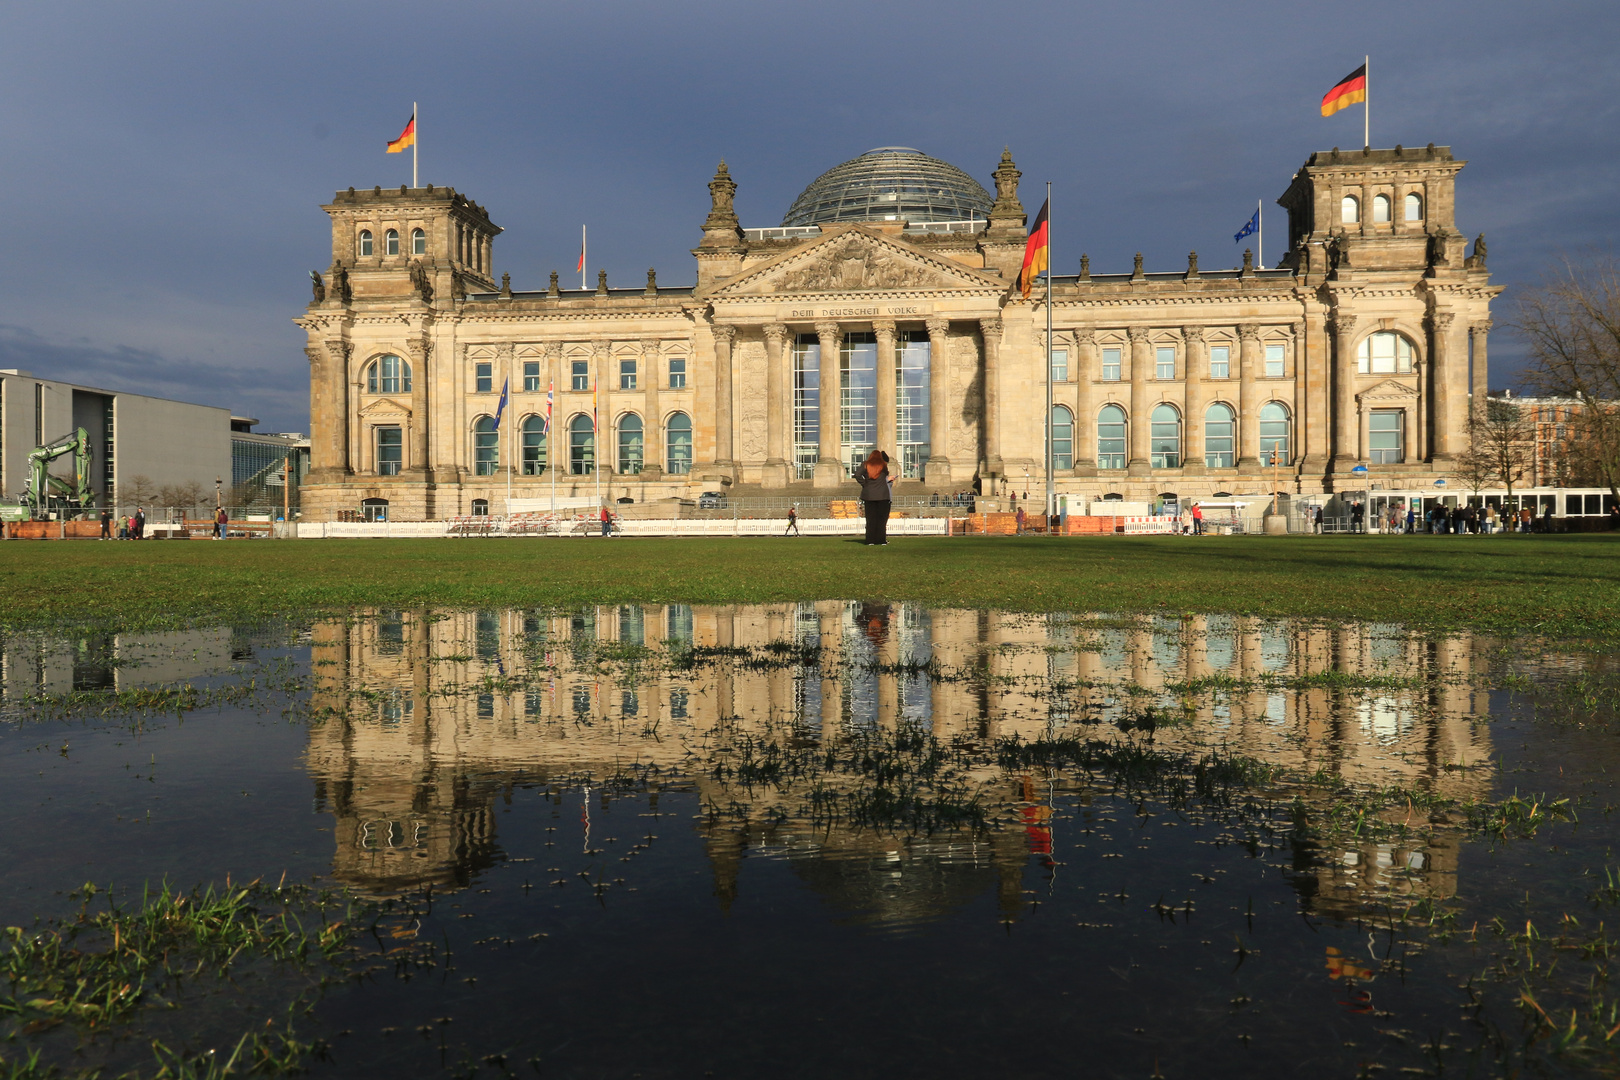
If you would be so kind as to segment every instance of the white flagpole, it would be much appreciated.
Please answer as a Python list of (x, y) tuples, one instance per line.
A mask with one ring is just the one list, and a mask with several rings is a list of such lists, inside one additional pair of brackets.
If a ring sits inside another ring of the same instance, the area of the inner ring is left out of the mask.
[(1364, 148), (1370, 148), (1370, 55), (1366, 55), (1364, 61)]
[(581, 283), (581, 290), (586, 290), (586, 277), (588, 265), (587, 252), (587, 242), (586, 225), (582, 224), (582, 250), (580, 263)]
[(1055, 504), (1055, 487), (1053, 465), (1053, 437), (1052, 424), (1053, 402), (1052, 367), (1053, 345), (1053, 269), (1054, 263), (1051, 244), (1052, 217), (1050, 204), (1051, 182), (1047, 181), (1046, 205), (1048, 264), (1046, 275), (1046, 359), (1045, 386), (1046, 391), (1045, 444), (1046, 487), (1045, 510), (1046, 517), (1045, 526), (1046, 535), (1050, 535), (1051, 519)]
[(418, 178), (418, 148), (420, 136), (420, 125), (418, 111), (418, 103), (413, 102), (413, 140), (412, 144), (413, 156), (413, 175), (412, 188), (419, 187)]
[(1263, 200), (1257, 200), (1258, 239), (1257, 244), (1259, 257), (1257, 260), (1257, 269), (1265, 270), (1263, 255), (1264, 248), (1263, 241)]

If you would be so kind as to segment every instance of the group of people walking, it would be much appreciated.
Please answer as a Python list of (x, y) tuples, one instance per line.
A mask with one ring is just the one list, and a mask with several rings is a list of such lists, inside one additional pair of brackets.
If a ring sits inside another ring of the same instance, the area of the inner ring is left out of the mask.
[[(1552, 506), (1544, 505), (1539, 515), (1531, 506), (1499, 511), (1494, 504), (1457, 506), (1436, 503), (1420, 515), (1415, 503), (1392, 504), (1380, 511), (1374, 511), (1371, 523), (1386, 534), (1409, 534), (1426, 533), (1434, 535), (1491, 534), (1498, 532), (1552, 532)], [(1357, 499), (1347, 508), (1348, 532), (1367, 533), (1369, 524), (1367, 507)], [(1314, 532), (1323, 532), (1324, 510), (1319, 505), (1313, 512)]]
[(122, 515), (115, 518), (110, 508), (103, 508), (100, 517), (100, 539), (114, 539), (116, 522), (116, 539), (144, 539), (146, 516), (143, 508), (137, 507), (133, 515)]

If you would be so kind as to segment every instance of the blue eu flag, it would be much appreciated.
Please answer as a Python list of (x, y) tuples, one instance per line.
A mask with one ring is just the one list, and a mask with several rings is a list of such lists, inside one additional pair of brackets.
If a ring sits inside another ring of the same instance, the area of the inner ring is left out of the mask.
[(1239, 232), (1235, 234), (1234, 241), (1241, 242), (1244, 237), (1257, 233), (1259, 226), (1259, 210), (1258, 207), (1255, 213), (1250, 220)]
[(500, 425), (501, 419), (508, 400), (508, 393), (509, 379), (503, 382), (503, 388), (498, 402), (497, 411), (494, 420), (494, 426), (497, 431)]

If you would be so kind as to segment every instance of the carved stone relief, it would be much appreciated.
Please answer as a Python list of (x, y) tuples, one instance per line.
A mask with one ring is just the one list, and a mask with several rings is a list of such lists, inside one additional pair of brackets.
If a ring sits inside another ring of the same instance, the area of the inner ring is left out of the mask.
[(767, 455), (767, 421), (765, 396), (763, 391), (768, 375), (765, 345), (762, 340), (739, 339), (733, 346), (733, 363), (737, 376), (737, 385), (743, 390), (733, 398), (737, 414), (740, 454), (743, 461), (762, 461)]
[(750, 284), (749, 292), (844, 292), (868, 289), (889, 290), (927, 286), (942, 287), (961, 287), (962, 282), (933, 267), (911, 261), (859, 234), (848, 234), (816, 249), (801, 262), (782, 267)]

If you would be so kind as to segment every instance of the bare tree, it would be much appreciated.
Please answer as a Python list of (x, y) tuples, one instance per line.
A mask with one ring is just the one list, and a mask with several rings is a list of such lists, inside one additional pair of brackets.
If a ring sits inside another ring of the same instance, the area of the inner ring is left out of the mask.
[(1526, 378), (1540, 394), (1574, 400), (1577, 406), (1570, 420), (1570, 445), (1579, 448), (1580, 461), (1589, 465), (1614, 497), (1620, 500), (1620, 268), (1612, 257), (1583, 266), (1567, 262), (1540, 286), (1521, 293), (1512, 327), (1529, 345), (1532, 366)]
[(1456, 475), (1472, 486), (1475, 492), (1486, 483), (1494, 480), (1505, 487), (1508, 500), (1513, 499), (1513, 486), (1533, 470), (1535, 459), (1535, 424), (1516, 403), (1500, 399), (1489, 399), (1484, 418), (1475, 417), (1469, 422), (1470, 446), (1457, 464)]
[(151, 506), (159, 492), (150, 477), (144, 474), (137, 474), (117, 484), (117, 492), (120, 503), (131, 506)]
[[(1496, 474), (1490, 455), (1486, 453), (1477, 439), (1471, 439), (1469, 447), (1454, 460), (1453, 474), (1476, 498), (1482, 488), (1490, 485), (1495, 478)], [(1470, 434), (1474, 434), (1475, 423), (1470, 423)]]

